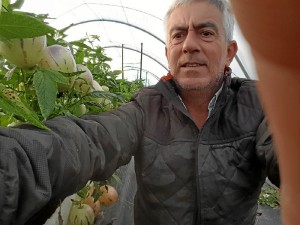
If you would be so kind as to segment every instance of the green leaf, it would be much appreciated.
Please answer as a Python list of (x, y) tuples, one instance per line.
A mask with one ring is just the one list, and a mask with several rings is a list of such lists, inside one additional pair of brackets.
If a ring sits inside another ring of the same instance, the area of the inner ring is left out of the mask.
[(88, 197), (88, 192), (90, 188), (91, 187), (87, 184), (86, 186), (81, 189), (81, 190), (77, 192), (77, 195), (82, 198), (84, 198)]
[(16, 1), (12, 4), (8, 5), (9, 12), (10, 11), (11, 11), (15, 9), (19, 9), (23, 6), (24, 2), (24, 0), (18, 0)]
[(263, 188), (260, 194), (258, 201), (258, 203), (262, 205), (266, 205), (273, 208), (276, 207), (280, 206), (280, 194), (279, 189), (275, 189), (271, 187), (267, 187), (269, 188)]
[(122, 184), (122, 182), (118, 175), (114, 174), (113, 174), (111, 178), (117, 183), (120, 184)]
[(73, 75), (74, 74), (79, 74), (83, 72), (79, 71), (81, 72), (76, 72), (72, 73), (72, 75), (69, 75), (67, 74), (69, 73), (64, 73), (52, 70), (41, 70), (38, 72), (42, 72), (43, 74), (48, 76), (48, 78), (55, 82), (64, 84), (68, 84), (69, 83), (69, 79), (66, 77), (70, 76), (74, 76)]
[[(3, 8), (4, 7), (8, 7), (8, 6), (10, 3), (10, 1), (8, 0), (3, 0), (2, 3)], [(0, 2), (1, 2), (1, 1), (0, 0)]]
[(8, 114), (0, 113), (0, 126), (4, 127), (8, 127), (8, 125), (15, 124), (19, 123), (18, 122), (18, 120), (10, 114)]
[(118, 75), (122, 73), (122, 70), (115, 70), (110, 72), (112, 73), (110, 74), (114, 75)]
[(80, 47), (84, 49), (92, 50), (92, 48), (86, 44), (80, 41), (73, 41), (69, 43), (72, 44), (72, 45)]
[(36, 113), (30, 109), (22, 102), (17, 94), (17, 93), (10, 89), (7, 89), (4, 85), (0, 85), (0, 105), (2, 109), (4, 112), (13, 114), (21, 117), (28, 121), (30, 123), (40, 128), (44, 129), (49, 130), (39, 119)]
[(118, 101), (123, 102), (124, 102), (124, 99), (120, 96), (114, 93), (101, 91), (93, 91), (86, 94), (86, 97), (90, 97), (89, 96), (93, 98), (106, 98), (111, 100), (114, 99), (118, 99)]
[(0, 41), (6, 41), (10, 39), (23, 38), (30, 38), (45, 35), (49, 33), (53, 33), (55, 29), (49, 26), (45, 23), (38, 19), (25, 13), (21, 12), (2, 12), (0, 15)]
[(44, 119), (47, 119), (53, 110), (54, 108), (58, 90), (57, 89), (57, 83), (62, 83), (66, 84), (68, 83), (68, 79), (58, 72), (54, 71), (46, 70), (42, 70), (44, 71), (38, 71), (34, 74), (33, 79), (33, 83), (35, 87), (36, 91), (36, 93), (41, 112)]

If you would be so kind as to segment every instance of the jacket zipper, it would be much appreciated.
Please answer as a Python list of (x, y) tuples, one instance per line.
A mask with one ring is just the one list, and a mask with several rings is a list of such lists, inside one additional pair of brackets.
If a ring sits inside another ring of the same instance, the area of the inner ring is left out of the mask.
[(198, 129), (198, 136), (196, 145), (197, 145), (196, 151), (195, 154), (195, 166), (196, 184), (196, 213), (194, 217), (194, 223), (192, 224), (199, 225), (201, 224), (201, 208), (200, 187), (200, 180), (198, 175), (199, 165), (198, 157), (199, 145), (201, 141), (202, 128), (200, 131)]
[[(200, 185), (200, 178), (198, 175), (199, 166), (198, 155), (199, 148), (198, 147), (201, 142), (201, 137), (203, 130), (206, 126), (208, 122), (216, 113), (218, 111), (224, 106), (227, 101), (227, 98), (224, 103), (218, 107), (215, 107), (210, 116), (205, 122), (200, 130), (197, 128), (198, 130), (197, 147), (195, 154), (195, 165), (196, 183), (196, 205), (197, 209), (196, 214), (194, 217), (194, 225), (200, 225), (202, 224), (201, 207), (201, 203), (200, 192), (201, 194)], [(196, 125), (195, 123), (195, 127), (197, 127)]]

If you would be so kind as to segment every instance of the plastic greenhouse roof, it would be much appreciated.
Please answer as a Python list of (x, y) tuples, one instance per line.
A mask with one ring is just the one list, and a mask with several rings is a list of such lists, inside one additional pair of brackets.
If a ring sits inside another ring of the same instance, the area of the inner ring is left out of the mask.
[[(100, 35), (100, 46), (105, 48), (105, 54), (113, 60), (110, 64), (112, 69), (122, 70), (122, 44), (123, 46), (123, 64), (125, 78), (134, 79), (140, 76), (141, 57), (142, 59), (142, 78), (147, 79), (149, 84), (154, 84), (159, 78), (167, 73), (167, 61), (165, 57), (165, 35), (163, 27), (163, 18), (172, 0), (153, 0), (151, 1), (139, 0), (40, 0), (26, 0), (21, 10), (31, 12), (38, 14), (48, 14), (52, 19), (47, 21), (52, 26), (59, 29), (63, 28), (71, 24), (77, 24), (66, 31), (68, 41), (77, 40), (88, 35)], [(234, 37), (237, 41), (239, 46), (239, 50), (236, 58), (231, 65), (234, 76), (256, 78), (253, 62), (248, 46), (236, 25)]]

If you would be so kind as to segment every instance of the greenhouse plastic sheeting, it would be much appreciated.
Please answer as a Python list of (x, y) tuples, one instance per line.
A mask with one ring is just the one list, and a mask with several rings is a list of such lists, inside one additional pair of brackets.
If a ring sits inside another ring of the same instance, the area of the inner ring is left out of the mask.
[(122, 183), (118, 183), (114, 184), (119, 194), (119, 199), (117, 203), (111, 206), (104, 208), (103, 213), (103, 217), (95, 222), (96, 225), (134, 225), (134, 198), (137, 187), (134, 169), (134, 162), (133, 157), (129, 164), (121, 167), (116, 171), (116, 175), (121, 179)]

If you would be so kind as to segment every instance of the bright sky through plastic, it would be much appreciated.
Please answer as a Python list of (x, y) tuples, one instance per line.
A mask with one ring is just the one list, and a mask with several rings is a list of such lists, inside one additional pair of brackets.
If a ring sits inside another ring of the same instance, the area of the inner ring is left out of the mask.
[[(124, 45), (123, 57), (124, 75), (129, 79), (134, 79), (139, 77), (139, 71), (141, 59), (141, 55), (138, 51), (143, 51), (144, 55), (142, 57), (143, 79), (146, 75), (150, 85), (156, 83), (157, 79), (167, 73), (167, 62), (165, 56), (164, 44), (160, 40), (165, 41), (165, 37), (162, 20), (172, 0), (153, 0), (149, 1), (141, 0), (41, 0), (26, 0), (21, 10), (28, 11), (38, 14), (47, 14), (54, 19), (47, 21), (52, 26), (59, 29), (67, 26), (73, 23), (82, 23), (70, 29), (69, 28), (67, 40), (77, 40), (87, 35), (100, 35), (100, 46), (105, 48), (106, 55), (112, 59), (111, 65), (112, 69), (120, 70), (122, 67), (122, 53), (121, 46)], [(235, 37), (239, 46), (238, 56), (250, 77), (256, 78), (253, 61), (249, 52), (249, 48), (238, 29), (235, 29)], [(241, 77), (246, 77), (238, 64), (235, 60), (231, 66), (235, 75)]]

